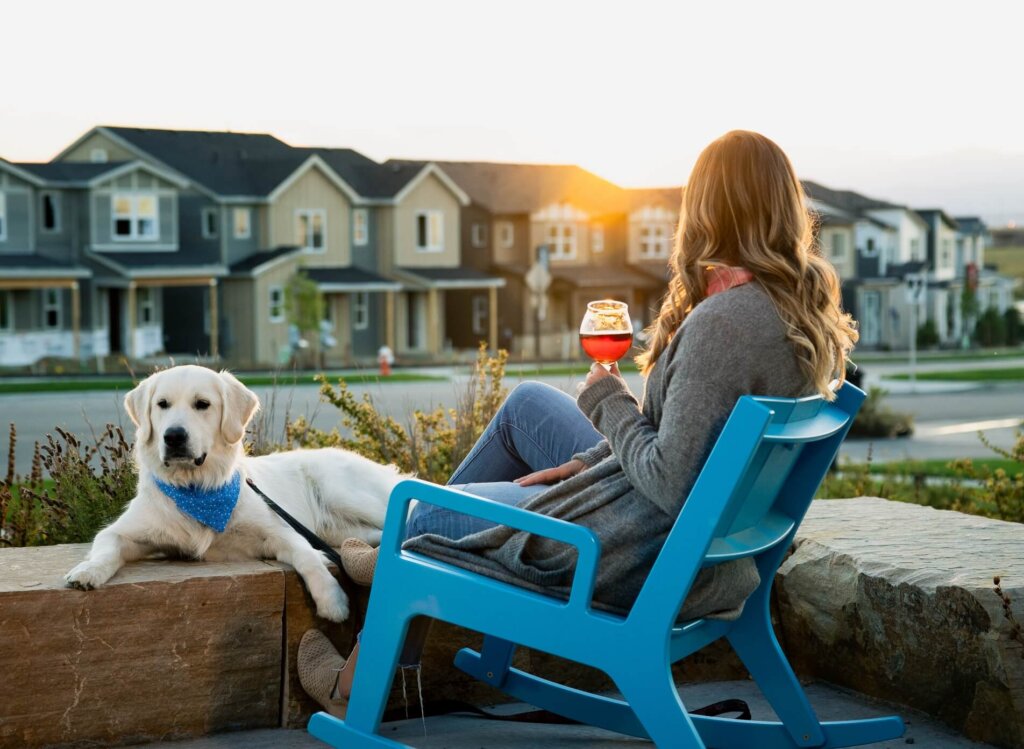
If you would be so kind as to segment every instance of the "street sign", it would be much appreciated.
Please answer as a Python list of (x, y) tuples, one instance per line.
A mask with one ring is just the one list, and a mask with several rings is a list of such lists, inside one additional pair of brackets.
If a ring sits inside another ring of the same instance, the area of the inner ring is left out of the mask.
[(906, 276), (906, 285), (905, 289), (906, 295), (906, 300), (908, 304), (914, 304), (919, 302), (925, 287), (925, 280), (923, 276), (911, 275)]
[(552, 281), (552, 277), (550, 271), (543, 265), (539, 262), (535, 262), (528, 270), (525, 277), (525, 282), (530, 291), (536, 294), (544, 294), (549, 287)]

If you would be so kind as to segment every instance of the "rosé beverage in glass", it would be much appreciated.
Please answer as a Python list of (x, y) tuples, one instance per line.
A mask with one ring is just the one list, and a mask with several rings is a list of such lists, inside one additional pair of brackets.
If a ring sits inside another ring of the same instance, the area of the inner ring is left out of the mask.
[(633, 333), (627, 304), (613, 300), (600, 300), (587, 303), (587, 311), (580, 326), (580, 339), (582, 348), (592, 359), (608, 368), (626, 354), (632, 345)]

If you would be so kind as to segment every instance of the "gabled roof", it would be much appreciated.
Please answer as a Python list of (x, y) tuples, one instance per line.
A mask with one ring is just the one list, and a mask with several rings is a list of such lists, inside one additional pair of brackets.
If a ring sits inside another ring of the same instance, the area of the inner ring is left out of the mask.
[(267, 265), (302, 253), (302, 248), (295, 246), (283, 246), (274, 249), (257, 252), (231, 265), (229, 270), (233, 274), (256, 275)]
[(980, 217), (973, 216), (965, 217), (953, 217), (958, 226), (961, 233), (966, 234), (985, 234), (988, 229), (987, 225), (982, 221)]
[(349, 185), (364, 198), (391, 198), (420, 172), (414, 164), (389, 166), (383, 165), (352, 149), (344, 148), (300, 147), (295, 149), (304, 153), (318, 156)]
[(916, 211), (928, 224), (931, 229), (935, 217), (946, 223), (949, 228), (958, 229), (958, 223), (941, 209), (917, 209)]
[(625, 190), (628, 198), (630, 210), (635, 210), (650, 205), (663, 205), (679, 212), (682, 201), (682, 187), (664, 187), (662, 188), (630, 188)]
[(809, 180), (801, 180), (806, 195), (812, 199), (852, 213), (860, 213), (868, 209), (887, 208), (900, 208), (904, 207), (889, 202), (874, 198), (849, 190), (835, 190)]
[(88, 162), (67, 162), (21, 163), (17, 166), (35, 175), (50, 185), (69, 187), (88, 187), (123, 174), (140, 169), (183, 188), (189, 184), (177, 173), (158, 168), (144, 162), (137, 161), (96, 163)]
[(99, 130), (110, 134), (222, 196), (265, 196), (294, 171), (306, 159), (305, 155), (272, 135), (260, 133), (147, 129), (115, 126), (100, 126)]
[(0, 274), (7, 278), (26, 278), (33, 279), (56, 278), (88, 278), (91, 274), (88, 269), (84, 268), (71, 261), (60, 261), (35, 254), (5, 254), (0, 254)]
[[(578, 166), (572, 165), (524, 164), (487, 162), (466, 162), (436, 161), (437, 165), (466, 192), (473, 202), (496, 214), (514, 214), (529, 213), (555, 203), (569, 203), (578, 208), (597, 214), (623, 212), (627, 204), (625, 190)], [(388, 160), (384, 166), (427, 163), (401, 160)]]

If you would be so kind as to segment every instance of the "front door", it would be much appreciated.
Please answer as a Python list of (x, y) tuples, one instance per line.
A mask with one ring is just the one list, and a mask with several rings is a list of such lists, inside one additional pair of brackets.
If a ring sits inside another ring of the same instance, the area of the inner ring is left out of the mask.
[(876, 291), (864, 291), (862, 297), (861, 328), (860, 343), (866, 346), (878, 346), (880, 338), (880, 293)]

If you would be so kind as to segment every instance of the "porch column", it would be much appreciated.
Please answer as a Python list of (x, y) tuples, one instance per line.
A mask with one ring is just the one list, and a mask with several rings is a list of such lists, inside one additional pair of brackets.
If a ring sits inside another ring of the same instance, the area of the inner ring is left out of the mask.
[(209, 280), (209, 285), (210, 299), (209, 303), (210, 325), (210, 356), (215, 360), (219, 358), (219, 329), (218, 296), (218, 282), (215, 278)]
[(496, 353), (498, 349), (498, 330), (497, 297), (498, 299), (497, 287), (491, 286), (489, 290), (489, 347), (491, 351)]
[(81, 353), (81, 309), (80, 286), (78, 281), (71, 282), (71, 304), (73, 343), (73, 357), (79, 360)]
[(395, 344), (395, 291), (387, 291), (385, 301), (385, 343), (393, 352), (396, 351)]
[(130, 359), (135, 356), (135, 345), (136, 317), (136, 281), (130, 281), (127, 290), (127, 333), (126, 340), (124, 345), (126, 356)]
[(429, 288), (428, 293), (427, 316), (427, 347), (430, 354), (435, 355), (440, 353), (440, 345), (439, 326), (440, 322), (438, 310), (438, 302), (439, 296), (437, 288)]

